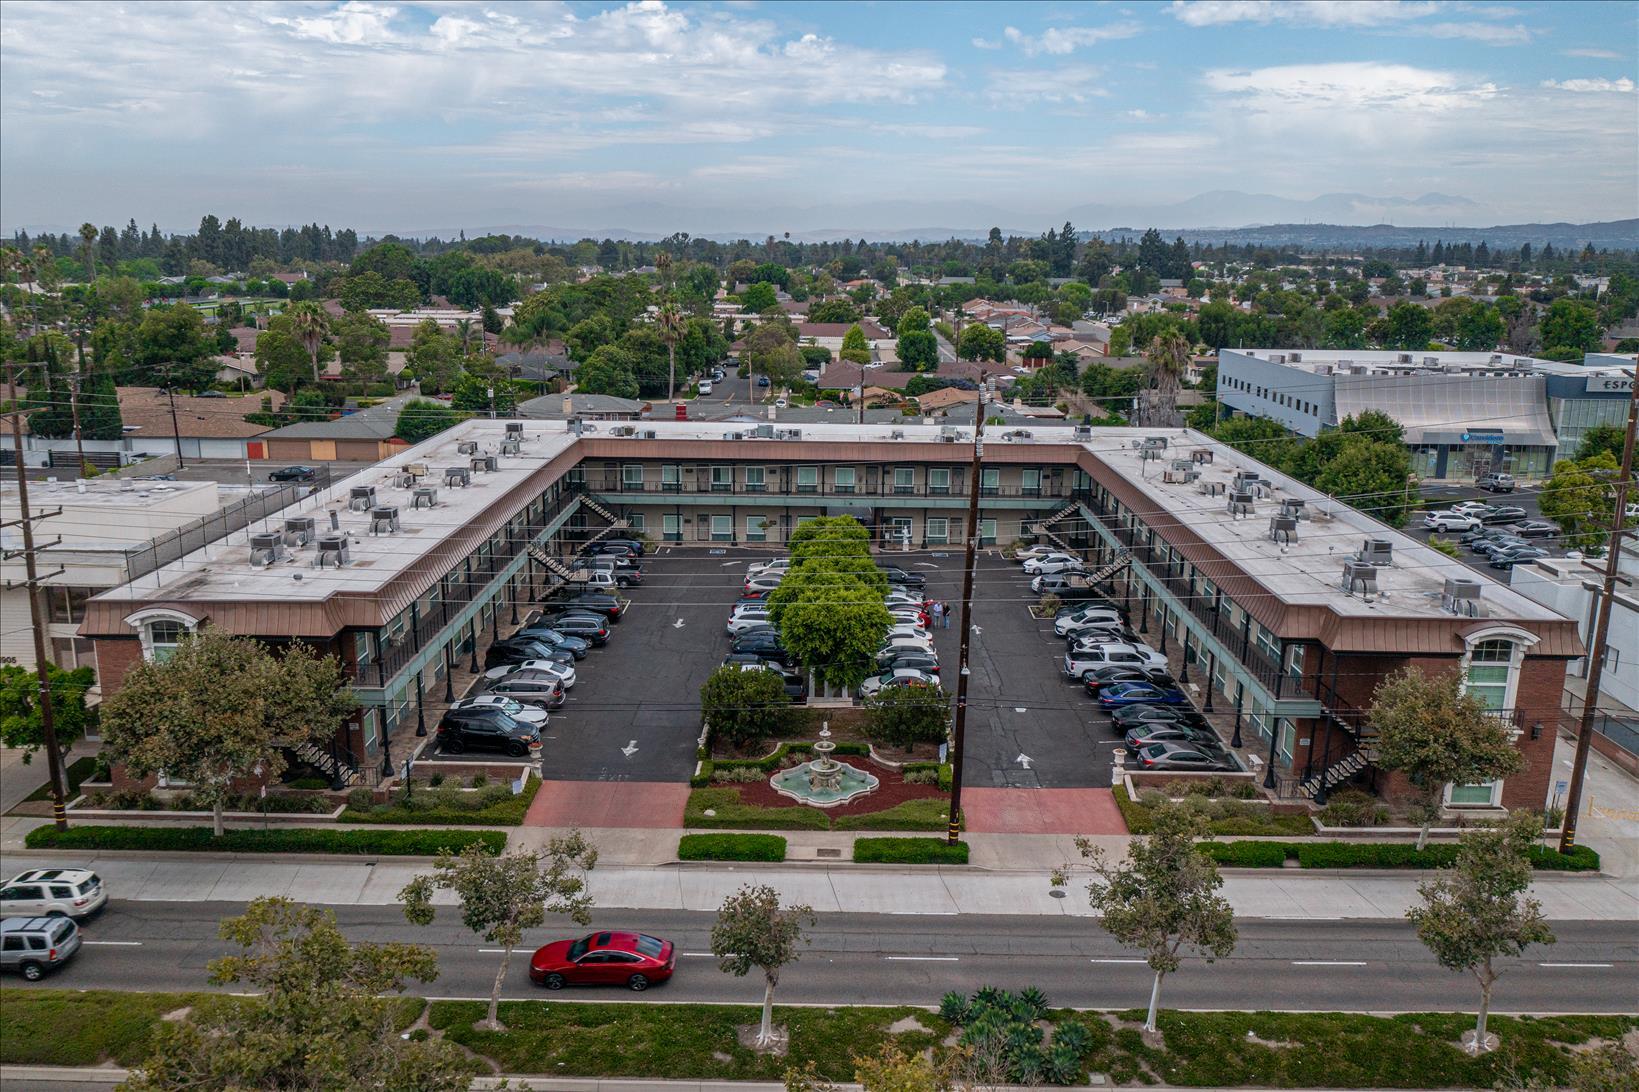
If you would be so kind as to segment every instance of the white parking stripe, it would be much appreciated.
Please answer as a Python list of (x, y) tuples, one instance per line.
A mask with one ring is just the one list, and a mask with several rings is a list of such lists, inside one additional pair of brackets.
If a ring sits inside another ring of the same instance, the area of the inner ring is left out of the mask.
[(886, 956), (885, 959), (889, 961), (927, 961), (950, 962), (958, 962), (960, 957), (920, 956)]

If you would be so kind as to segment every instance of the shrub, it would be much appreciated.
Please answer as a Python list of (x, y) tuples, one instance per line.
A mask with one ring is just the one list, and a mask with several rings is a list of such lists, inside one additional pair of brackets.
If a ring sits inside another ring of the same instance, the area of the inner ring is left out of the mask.
[(779, 674), (767, 671), (744, 671), (735, 666), (719, 667), (700, 688), (701, 715), (710, 726), (713, 737), (725, 740), (737, 746), (749, 745), (778, 734), (785, 717), (788, 698)]
[[(1202, 848), (1221, 864), (1239, 867), (1278, 867), (1288, 858), (1296, 858), (1302, 868), (1438, 869), (1452, 867), (1459, 847), (1454, 844), (1434, 844), (1420, 851), (1411, 843), (1295, 842), (1249, 842), (1208, 843)], [(1549, 871), (1593, 871), (1599, 868), (1599, 854), (1581, 845), (1565, 854), (1544, 846), (1532, 846), (1530, 852), (1532, 868)]]
[(936, 784), (938, 780), (938, 770), (931, 768), (906, 769), (903, 774), (903, 781), (907, 784)]
[(361, 809), (368, 809), (374, 805), (375, 799), (372, 790), (361, 787), (351, 790), (347, 795), (346, 800), (348, 808)]
[(969, 846), (962, 841), (953, 845), (939, 839), (929, 838), (857, 838), (854, 843), (853, 860), (857, 863), (934, 864), (967, 864), (969, 856)]
[(446, 849), (456, 852), (477, 843), (494, 855), (505, 849), (506, 835), (499, 831), (421, 830), (341, 830), (332, 828), (258, 829), (235, 829), (214, 837), (209, 827), (82, 826), (59, 832), (53, 827), (41, 827), (29, 832), (25, 840), (27, 847), (75, 850), (125, 850), (433, 856)]
[(1040, 616), (1049, 617), (1053, 616), (1063, 605), (1062, 599), (1054, 594), (1048, 593), (1041, 596), (1037, 605), (1037, 612)]
[(285, 787), (300, 790), (325, 790), (329, 788), (329, 781), (322, 777), (312, 776), (297, 778), (287, 782)]
[(1359, 790), (1345, 790), (1332, 795), (1325, 807), (1321, 809), (1320, 818), (1323, 825), (1349, 827), (1365, 827), (1382, 825), (1388, 820), (1389, 810), (1376, 797)]
[(680, 860), (745, 861), (777, 862), (785, 859), (788, 841), (781, 836), (761, 834), (687, 834), (680, 839), (678, 854)]
[(916, 742), (940, 742), (946, 737), (949, 708), (947, 695), (941, 687), (893, 687), (882, 690), (867, 700), (868, 728), (873, 740), (910, 749)]
[(765, 781), (769, 775), (756, 765), (719, 766), (712, 771), (711, 780), (717, 783), (753, 783)]
[(1289, 843), (1253, 841), (1208, 842), (1201, 846), (1202, 851), (1221, 865), (1232, 867), (1261, 868), (1281, 868), (1288, 855)]

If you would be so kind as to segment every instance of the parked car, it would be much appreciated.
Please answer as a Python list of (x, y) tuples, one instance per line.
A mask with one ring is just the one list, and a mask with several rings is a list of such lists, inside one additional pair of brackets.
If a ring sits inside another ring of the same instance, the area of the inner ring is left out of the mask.
[(1137, 751), (1138, 762), (1143, 769), (1212, 770), (1234, 769), (1225, 751), (1205, 748), (1198, 744), (1175, 743), (1156, 743)]
[(1552, 556), (1549, 550), (1533, 546), (1521, 546), (1494, 552), (1490, 555), (1489, 567), (1509, 571), (1513, 566)]
[(611, 555), (604, 555), (599, 557), (578, 559), (572, 569), (577, 576), (594, 577), (602, 573), (609, 579), (584, 579), (583, 583), (600, 585), (607, 587), (623, 588), (642, 585), (644, 578), (642, 570), (627, 559), (618, 559)]
[(1194, 727), (1177, 722), (1152, 722), (1127, 729), (1124, 739), (1125, 746), (1129, 753), (1136, 754), (1139, 750), (1157, 743), (1179, 743), (1201, 746), (1221, 746), (1215, 733), (1209, 728)]
[(555, 941), (538, 949), (531, 958), (529, 974), (534, 984), (554, 991), (569, 985), (621, 985), (638, 992), (670, 979), (675, 969), (675, 950), (671, 942), (642, 933), (609, 931), (590, 934), (579, 939)]
[(732, 663), (726, 660), (724, 666), (734, 666), (743, 671), (762, 671), (772, 673), (780, 677), (787, 697), (794, 701), (800, 700), (806, 693), (806, 686), (801, 674), (771, 660), (765, 660), (759, 657), (752, 661), (735, 659)]
[(1057, 610), (1054, 617), (1055, 624), (1066, 618), (1075, 618), (1090, 610), (1099, 610), (1112, 612), (1124, 619), (1128, 614), (1126, 607), (1122, 604), (1088, 588), (1087, 593), (1076, 602), (1064, 605)]
[(729, 619), (724, 630), (731, 639), (749, 630), (760, 628), (771, 624), (770, 615), (766, 608), (754, 607), (741, 611), (737, 610)]
[(572, 611), (591, 612), (605, 617), (608, 621), (618, 623), (622, 618), (630, 602), (616, 595), (600, 592), (588, 591), (575, 594), (554, 602), (553, 607), (559, 611)]
[(1022, 564), (1030, 560), (1062, 552), (1059, 547), (1049, 544), (1035, 544), (1019, 548), (1013, 556), (1013, 560)]
[(474, 708), (460, 710), (452, 709), (445, 712), (438, 725), (435, 734), (437, 748), (445, 754), (460, 754), (470, 750), (499, 752), (515, 758), (537, 757), (542, 746), (539, 727), (494, 709)]
[(912, 591), (905, 588), (896, 586), (891, 589), (884, 598), (884, 603), (890, 610), (898, 606), (908, 606), (925, 610), (929, 602), (925, 594), (919, 591)]
[(1209, 724), (1203, 716), (1192, 708), (1184, 706), (1150, 705), (1134, 705), (1115, 710), (1111, 714), (1113, 725), (1122, 731), (1145, 724), (1171, 723), (1203, 728), (1210, 728)]
[(1099, 706), (1106, 710), (1141, 704), (1168, 705), (1182, 705), (1188, 703), (1188, 698), (1180, 689), (1147, 682), (1128, 681), (1113, 684), (1104, 688), (1098, 696)]
[(866, 678), (859, 687), (859, 696), (868, 698), (886, 689), (906, 687), (939, 687), (939, 680), (936, 675), (915, 669), (907, 668), (897, 668)]
[(920, 624), (900, 622), (891, 626), (887, 632), (887, 640), (892, 640), (901, 637), (931, 641), (931, 632)]
[(641, 540), (621, 537), (609, 537), (583, 548), (582, 553), (600, 553), (623, 552), (635, 557), (643, 557), (646, 552), (646, 546)]
[(793, 658), (789, 652), (780, 645), (776, 631), (769, 629), (756, 631), (742, 635), (733, 641), (730, 647), (731, 653), (756, 653), (759, 657), (792, 667)]
[(512, 636), (516, 638), (532, 640), (551, 647), (567, 651), (575, 660), (584, 659), (591, 647), (591, 643), (584, 637), (563, 632), (545, 625), (534, 624), (522, 627)]
[(1512, 523), (1528, 518), (1528, 514), (1523, 507), (1511, 505), (1506, 505), (1495, 507), (1483, 517), (1483, 522), (1488, 525), (1496, 525)]
[(926, 576), (922, 574), (908, 571), (895, 566), (883, 566), (882, 570), (890, 585), (919, 589), (926, 586)]
[(1031, 575), (1037, 575), (1062, 572), (1068, 570), (1081, 571), (1085, 569), (1084, 563), (1080, 558), (1070, 554), (1058, 552), (1027, 560), (1023, 566), (1024, 572)]
[(879, 656), (877, 662), (883, 670), (912, 669), (935, 675), (939, 675), (940, 667), (937, 657), (933, 654), (913, 651), (894, 651)]
[(1426, 515), (1423, 522), (1425, 528), (1441, 533), (1467, 532), (1483, 525), (1480, 518), (1463, 514), (1448, 510), (1431, 512)]
[(926, 629), (930, 625), (931, 617), (927, 610), (919, 607), (903, 606), (889, 607), (890, 616), (898, 624), (914, 625)]
[(1558, 536), (1561, 529), (1556, 525), (1546, 520), (1534, 519), (1528, 519), (1512, 525), (1510, 529), (1514, 534), (1528, 538)]
[(1510, 493), (1515, 490), (1516, 482), (1513, 475), (1506, 473), (1492, 473), (1484, 476), (1476, 481), (1476, 488), (1496, 493)]
[(600, 647), (607, 644), (610, 634), (606, 620), (598, 615), (577, 611), (568, 611), (546, 616), (541, 620), (555, 630), (570, 635), (582, 637), (590, 641), (593, 646)]
[(1070, 608), (1082, 605), (1094, 605), (1105, 606), (1111, 603), (1107, 596), (1085, 580), (1073, 574), (1055, 574), (1033, 578), (1033, 586), (1038, 583), (1057, 597)]
[(772, 593), (772, 589), (765, 588), (743, 589), (736, 603), (751, 602), (766, 602)]
[(486, 651), (483, 662), (486, 672), (495, 669), (509, 669), (531, 661), (550, 661), (564, 663), (573, 663), (573, 653), (565, 649), (551, 647), (540, 642), (526, 639), (506, 639), (492, 643)]
[(288, 482), (303, 483), (315, 481), (317, 477), (317, 472), (315, 468), (303, 465), (292, 465), (277, 469), (269, 473), (268, 478), (269, 482)]
[(1482, 543), (1475, 548), (1475, 552), (1485, 557), (1489, 560), (1500, 553), (1516, 549), (1527, 547), (1532, 545), (1529, 540), (1515, 536), (1511, 536), (1507, 538), (1501, 538)]
[(1087, 673), (1083, 678), (1083, 682), (1090, 695), (1095, 697), (1102, 688), (1111, 684), (1125, 682), (1163, 682), (1168, 685), (1175, 685), (1171, 677), (1164, 672), (1123, 664), (1105, 666)]
[(746, 591), (757, 591), (770, 592), (779, 587), (783, 579), (783, 575), (779, 573), (766, 573), (746, 578), (743, 586)]
[(0, 917), (64, 916), (83, 919), (103, 908), (107, 900), (107, 892), (98, 874), (89, 870), (77, 868), (30, 869), (15, 876), (0, 889)]
[(492, 691), (481, 695), (457, 700), (449, 707), (449, 711), (462, 713), (475, 710), (496, 712), (533, 726), (542, 727), (549, 723), (549, 715), (545, 709), (518, 701), (511, 697)]
[(713, 381), (702, 379), (697, 382), (697, 395), (702, 396), (710, 395), (714, 389)]
[(1076, 629), (1086, 627), (1104, 627), (1123, 624), (1124, 620), (1122, 613), (1112, 608), (1093, 606), (1085, 606), (1074, 609), (1068, 613), (1062, 613), (1054, 620), (1054, 631), (1056, 635), (1067, 637)]
[(885, 654), (903, 651), (913, 651), (933, 655), (937, 654), (931, 639), (927, 637), (908, 637), (902, 636), (887, 639), (876, 654), (880, 657)]
[(485, 672), (485, 678), (492, 684), (515, 676), (525, 678), (537, 675), (547, 676), (555, 680), (564, 691), (573, 688), (578, 680), (577, 672), (572, 665), (549, 660), (530, 660), (518, 664), (494, 668)]
[(1082, 650), (1104, 644), (1141, 644), (1139, 636), (1125, 626), (1110, 628), (1093, 627), (1075, 631), (1066, 641), (1066, 648), (1071, 651)]
[(1164, 670), (1167, 666), (1166, 658), (1159, 653), (1145, 646), (1110, 644), (1097, 646), (1086, 650), (1067, 652), (1062, 661), (1062, 671), (1065, 677), (1080, 681), (1084, 679), (1087, 673), (1098, 668), (1118, 664), (1127, 664)]
[(1486, 502), (1474, 501), (1464, 501), (1450, 506), (1448, 510), (1461, 514), (1483, 519), (1484, 516), (1494, 510), (1495, 506)]
[(72, 919), (60, 916), (29, 916), (7, 918), (0, 922), (0, 969), (17, 972), (28, 981), (38, 981), (48, 972), (60, 969), (78, 952), (81, 943), (79, 928)]
[(771, 384), (770, 378), (765, 374), (759, 374), (756, 378), (756, 385), (759, 387), (769, 387)]
[(789, 569), (792, 559), (788, 556), (765, 561), (753, 561), (748, 567), (747, 576), (752, 577), (760, 575), (766, 575), (777, 574), (783, 576)]
[(1054, 594), (1063, 599), (1071, 598), (1069, 593), (1084, 589), (1091, 590), (1084, 571), (1068, 569), (1057, 573), (1037, 575), (1031, 579), (1029, 586), (1031, 591), (1041, 595)]

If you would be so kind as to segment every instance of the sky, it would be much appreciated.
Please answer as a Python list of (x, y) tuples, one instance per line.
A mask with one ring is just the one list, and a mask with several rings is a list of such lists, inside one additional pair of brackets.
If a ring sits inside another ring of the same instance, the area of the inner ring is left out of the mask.
[(1476, 226), (1513, 222), (1609, 220), (1639, 216), (1639, 7), (1636, 3), (1196, 0), (1150, 3), (506, 3), (386, 2), (47, 3), (0, 2), (0, 230), (126, 222), (190, 230), (207, 211), (264, 226), (314, 221), (373, 233), (536, 228), (751, 235), (921, 228), (1042, 230), (1075, 215), (1077, 226), (1228, 226), (1282, 219)]

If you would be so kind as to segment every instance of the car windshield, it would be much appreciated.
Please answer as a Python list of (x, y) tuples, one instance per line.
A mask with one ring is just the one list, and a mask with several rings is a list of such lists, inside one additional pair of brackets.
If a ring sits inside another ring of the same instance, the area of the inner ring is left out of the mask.
[(573, 960), (577, 960), (586, 953), (590, 945), (590, 937), (583, 937), (571, 943), (568, 952), (569, 959)]
[(75, 927), (69, 922), (65, 920), (59, 922), (52, 928), (51, 935), (53, 944), (60, 946), (73, 931)]

